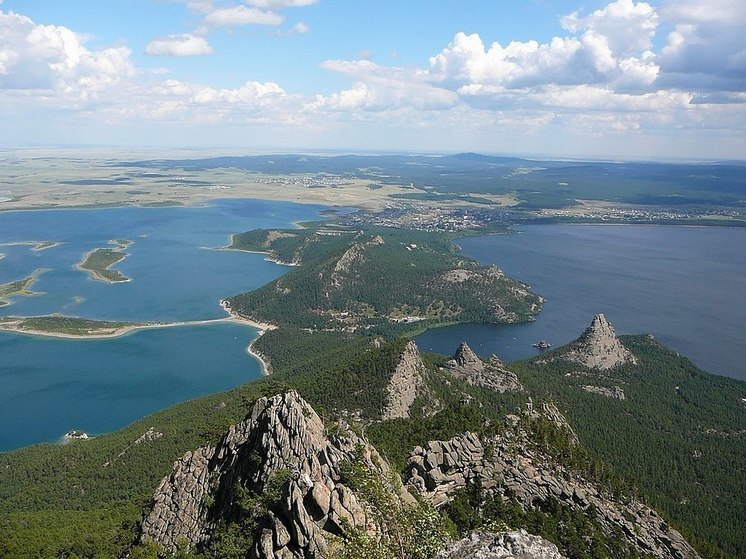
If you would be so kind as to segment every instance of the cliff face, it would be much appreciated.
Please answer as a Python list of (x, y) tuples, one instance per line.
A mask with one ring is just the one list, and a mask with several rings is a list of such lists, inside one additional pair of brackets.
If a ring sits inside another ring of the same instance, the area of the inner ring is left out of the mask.
[(341, 483), (340, 462), (358, 461), (385, 477), (388, 467), (366, 440), (345, 429), (333, 436), (328, 435), (319, 416), (296, 392), (291, 392), (258, 400), (247, 417), (228, 431), (214, 447), (204, 447), (188, 453), (175, 463), (172, 473), (162, 480), (154, 495), (154, 506), (142, 525), (142, 540), (155, 542), (171, 552), (184, 545), (197, 550), (208, 544), (220, 522), (234, 515), (243, 495), (249, 492), (260, 496), (278, 475), (284, 474), (287, 479), (281, 486), (279, 498), (261, 520), (258, 535), (250, 552), (250, 557), (263, 558), (275, 557), (294, 558), (319, 556), (327, 548), (329, 536), (342, 534), (346, 526), (372, 529), (364, 507), (353, 491)]
[(453, 375), (464, 380), (469, 384), (488, 388), (502, 393), (510, 391), (519, 391), (524, 390), (515, 374), (507, 369), (499, 359), (493, 355), (487, 363), (483, 362), (466, 343), (462, 342), (451, 360), (447, 362), (446, 369)]
[(626, 363), (637, 364), (636, 358), (623, 345), (616, 336), (614, 329), (603, 314), (597, 314), (591, 324), (580, 337), (569, 345), (557, 358), (575, 362), (592, 369), (607, 370)]

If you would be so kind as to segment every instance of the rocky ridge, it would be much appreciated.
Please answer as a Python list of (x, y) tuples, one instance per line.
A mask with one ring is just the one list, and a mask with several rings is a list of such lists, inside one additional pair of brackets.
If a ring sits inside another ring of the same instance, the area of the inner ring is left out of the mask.
[(560, 359), (577, 363), (589, 368), (605, 371), (626, 363), (636, 364), (637, 360), (630, 351), (626, 349), (616, 335), (614, 329), (603, 314), (597, 314), (589, 326), (580, 337), (571, 343), (560, 353), (550, 359)]
[(522, 529), (498, 534), (479, 532), (473, 532), (467, 537), (450, 545), (438, 554), (436, 559), (566, 559), (558, 550), (556, 545), (539, 536), (531, 535)]
[[(366, 534), (374, 541), (386, 531), (380, 519), (388, 513), (371, 508), (371, 504), (345, 481), (344, 464), (360, 466), (380, 479), (397, 508), (417, 507), (413, 494), (440, 508), (470, 483), (480, 483), (485, 492), (507, 501), (511, 497), (524, 510), (552, 501), (593, 516), (609, 534), (620, 533), (641, 553), (664, 559), (695, 559), (699, 557), (679, 533), (668, 526), (654, 511), (639, 502), (617, 502), (574, 471), (568, 470), (531, 441), (530, 421), (549, 421), (564, 432), (572, 445), (578, 444), (571, 429), (554, 405), (544, 404), (538, 412), (529, 404), (520, 416), (509, 415), (501, 433), (484, 439), (474, 433), (464, 433), (446, 441), (431, 441), (424, 447), (416, 447), (409, 456), (405, 488), (393, 483), (389, 466), (364, 437), (356, 434), (342, 422), (329, 431), (316, 413), (294, 390), (255, 401), (246, 419), (229, 429), (214, 446), (207, 446), (185, 454), (158, 486), (153, 498), (153, 506), (142, 525), (141, 542), (153, 541), (172, 553), (179, 549), (206, 550), (225, 522), (245, 512), (246, 495), (252, 515), (251, 541), (247, 544), (246, 557), (292, 559), (328, 557), (351, 529)], [(553, 544), (520, 531), (497, 534), (474, 534), (443, 551), (439, 559), (531, 557), (561, 558)]]
[(447, 441), (430, 441), (426, 447), (416, 447), (409, 457), (406, 482), (425, 499), (436, 507), (440, 507), (452, 500), (457, 492), (471, 483), (480, 483), (483, 489), (506, 501), (510, 494), (525, 511), (554, 499), (560, 504), (589, 514), (594, 510), (595, 517), (607, 533), (621, 532), (641, 553), (664, 559), (696, 559), (700, 557), (678, 532), (669, 526), (656, 512), (640, 502), (621, 503), (613, 500), (589, 481), (562, 466), (531, 444), (529, 432), (521, 425), (527, 420), (544, 418), (554, 422), (564, 422), (556, 408), (537, 412), (529, 408), (523, 412), (523, 418), (508, 415), (508, 425), (503, 434), (482, 441), (475, 433), (462, 434)]
[(486, 364), (476, 355), (466, 342), (462, 342), (451, 360), (446, 363), (446, 370), (458, 378), (465, 380), (468, 384), (485, 387), (502, 393), (510, 391), (522, 391), (523, 387), (514, 373), (508, 370), (494, 354)]
[(184, 546), (190, 549), (201, 549), (207, 545), (221, 522), (233, 515), (243, 492), (261, 495), (272, 479), (284, 472), (289, 477), (282, 486), (280, 499), (261, 520), (260, 531), (249, 556), (256, 558), (294, 558), (322, 556), (330, 536), (342, 534), (346, 526), (374, 529), (363, 505), (354, 492), (341, 482), (340, 464), (344, 461), (357, 461), (386, 478), (388, 466), (366, 440), (343, 427), (333, 436), (329, 435), (317, 413), (293, 390), (270, 398), (262, 398), (255, 403), (247, 417), (228, 431), (215, 446), (208, 446), (187, 453), (175, 463), (172, 473), (162, 480), (154, 495), (154, 505), (142, 524), (142, 540), (155, 542), (171, 553)]

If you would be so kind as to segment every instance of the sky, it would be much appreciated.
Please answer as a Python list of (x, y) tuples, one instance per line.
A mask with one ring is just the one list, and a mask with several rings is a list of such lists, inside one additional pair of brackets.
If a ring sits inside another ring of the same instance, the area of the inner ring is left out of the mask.
[(657, 159), (746, 159), (746, 0), (416, 0), (0, 0), (0, 146), (97, 146), (238, 149), (252, 151), (461, 152), (572, 158)]

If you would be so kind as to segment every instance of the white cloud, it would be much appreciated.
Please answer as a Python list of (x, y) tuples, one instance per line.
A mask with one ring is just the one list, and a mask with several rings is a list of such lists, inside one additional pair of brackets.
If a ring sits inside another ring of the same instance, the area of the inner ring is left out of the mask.
[(735, 91), (746, 91), (746, 65), (744, 61), (746, 49), (746, 2), (729, 0), (712, 0), (708, 2), (695, 2), (691, 0), (679, 0), (666, 4), (661, 10), (661, 15), (674, 29), (668, 34), (666, 46), (661, 50), (659, 58), (662, 74), (660, 82), (664, 86), (711, 92), (720, 90)]
[(652, 41), (658, 22), (658, 16), (654, 8), (644, 2), (635, 3), (631, 0), (616, 0), (602, 9), (595, 11), (587, 17), (580, 17), (578, 11), (561, 19), (562, 25), (567, 29), (575, 33), (579, 31), (586, 31), (596, 36), (604, 38), (611, 52), (616, 56), (629, 55), (639, 51), (651, 48)]
[(311, 30), (309, 26), (303, 22), (298, 22), (293, 26), (292, 31), (293, 32), (299, 34), (303, 34), (307, 33)]
[(81, 37), (66, 27), (49, 25), (37, 25), (29, 18), (13, 13), (0, 12), (0, 89), (48, 89), (66, 92), (70, 97), (93, 98), (108, 86), (135, 75), (136, 71), (130, 60), (131, 51), (125, 47), (115, 47), (94, 51), (88, 50), (83, 43)]
[[(136, 70), (125, 46), (97, 49), (88, 46), (84, 37), (63, 26), (38, 25), (22, 15), (0, 11), (0, 115), (45, 114), (45, 110), (64, 110), (64, 124), (87, 118), (89, 125), (111, 124), (111, 130), (139, 123), (145, 130), (155, 121), (172, 125), (176, 139), (178, 127), (192, 125), (221, 140), (222, 126), (279, 131), (276, 137), (299, 138), (360, 138), (361, 146), (382, 130), (400, 147), (443, 149), (478, 148), (531, 150), (540, 134), (587, 143), (590, 149), (612, 137), (619, 138), (619, 146), (648, 146), (641, 139), (659, 136), (672, 146), (685, 138), (701, 138), (704, 130), (713, 137), (727, 138), (732, 152), (746, 144), (746, 18), (746, 2), (676, 0), (655, 9), (645, 2), (618, 0), (589, 14), (575, 13), (562, 19), (565, 35), (542, 41), (530, 40), (487, 44), (479, 34), (459, 33), (420, 67), (377, 64), (369, 60), (328, 60), (320, 66), (347, 79), (348, 84), (331, 93), (299, 95), (289, 92), (274, 81), (247, 80), (240, 87), (222, 88), (181, 79), (164, 80), (159, 70)], [(308, 0), (267, 0), (245, 1), (177, 0), (199, 13), (207, 32), (219, 26), (259, 24), (277, 26), (283, 23), (282, 9), (315, 3)], [(181, 56), (211, 53), (207, 40), (198, 33), (156, 37), (144, 50), (149, 54)], [(300, 22), (277, 35), (308, 32), (308, 26)]]
[(213, 50), (205, 38), (188, 34), (181, 35), (171, 35), (164, 37), (159, 37), (152, 40), (145, 48), (145, 52), (150, 55), (181, 56), (192, 56), (212, 54)]
[(231, 8), (219, 8), (212, 11), (205, 16), (205, 23), (212, 26), (264, 25), (276, 26), (282, 24), (284, 17), (274, 12), (239, 5)]
[(458, 95), (454, 92), (429, 83), (424, 72), (411, 69), (382, 67), (368, 60), (357, 61), (327, 61), (322, 64), (323, 68), (348, 76), (356, 80), (353, 88), (328, 96), (316, 96), (315, 100), (308, 107), (312, 109), (326, 108), (334, 110), (349, 109), (372, 111), (396, 110), (407, 106), (420, 110), (442, 110), (458, 105)]

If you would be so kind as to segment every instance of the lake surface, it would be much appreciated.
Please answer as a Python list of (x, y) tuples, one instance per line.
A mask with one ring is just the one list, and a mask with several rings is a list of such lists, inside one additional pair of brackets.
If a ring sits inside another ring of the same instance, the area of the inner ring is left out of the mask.
[(555, 347), (571, 341), (580, 335), (598, 312), (604, 313), (619, 334), (651, 333), (661, 342), (684, 355), (709, 372), (746, 380), (746, 229), (733, 228), (654, 226), (537, 225), (520, 227), (511, 235), (465, 238), (458, 241), (464, 253), (486, 265), (496, 264), (509, 275), (529, 284), (534, 291), (547, 299), (535, 322), (518, 325), (463, 325), (431, 330), (417, 337), (417, 343), (425, 350), (449, 354), (454, 352), (458, 343), (464, 339), (481, 357), (495, 354), (508, 361), (531, 357), (539, 353), (530, 345), (544, 338)]
[[(322, 207), (253, 200), (223, 200), (205, 207), (133, 208), (0, 212), (0, 243), (27, 243), (31, 241), (57, 241), (61, 245), (35, 252), (31, 244), (0, 245), (0, 284), (20, 279), (41, 268), (47, 269), (31, 289), (41, 295), (13, 298), (10, 306), (0, 307), (0, 315), (45, 315), (55, 313), (98, 319), (137, 321), (175, 321), (225, 318), (219, 299), (258, 287), (280, 276), (287, 268), (265, 261), (264, 255), (215, 249), (228, 245), (231, 234), (256, 228), (291, 227), (293, 222), (316, 219)], [(44, 441), (57, 441), (70, 429), (80, 429), (92, 434), (110, 431), (175, 403), (232, 387), (261, 375), (260, 364), (246, 353), (246, 347), (256, 336), (256, 330), (239, 324), (221, 323), (138, 331), (119, 338), (91, 340), (44, 338), (0, 331), (0, 451)], [(114, 266), (133, 281), (115, 284), (96, 281), (74, 267), (87, 251), (107, 246), (110, 239), (131, 239), (127, 258)]]

